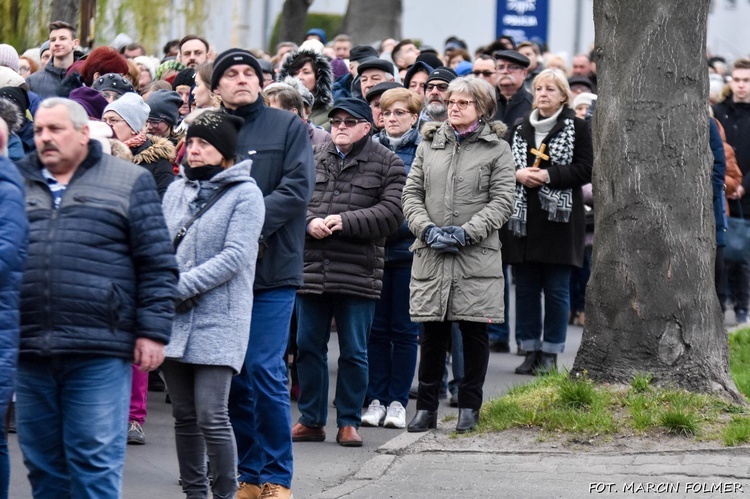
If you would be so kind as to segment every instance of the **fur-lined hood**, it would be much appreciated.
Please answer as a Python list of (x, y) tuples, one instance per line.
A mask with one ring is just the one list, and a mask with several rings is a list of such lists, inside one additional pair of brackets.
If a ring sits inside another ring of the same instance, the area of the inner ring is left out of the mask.
[[(421, 131), (424, 140), (432, 142), (440, 142), (444, 143), (447, 135), (453, 138), (454, 134), (449, 122), (445, 122), (428, 122), (423, 125)], [(489, 125), (489, 131), (482, 131), (480, 137), (490, 134), (493, 134), (502, 140), (508, 128), (505, 124), (500, 121), (492, 121), (484, 125), (484, 129)], [(441, 129), (443, 129), (442, 137), (439, 137), (436, 141), (436, 136)]]
[(276, 79), (277, 82), (283, 82), (285, 77), (290, 76), (290, 68), (293, 62), (300, 56), (306, 56), (312, 58), (315, 66), (317, 67), (315, 88), (313, 93), (314, 97), (314, 102), (313, 109), (328, 108), (333, 105), (333, 73), (330, 62), (326, 56), (310, 51), (299, 51), (295, 50), (290, 53), (289, 57), (285, 60), (280, 69)]
[(6, 123), (11, 134), (12, 133), (16, 133), (22, 129), (24, 125), (24, 116), (19, 106), (12, 100), (4, 97), (0, 97), (0, 116)]
[(162, 159), (166, 159), (170, 163), (174, 161), (176, 154), (176, 148), (169, 139), (148, 134), (147, 137), (152, 143), (151, 145), (133, 155), (132, 163), (141, 164), (152, 164)]

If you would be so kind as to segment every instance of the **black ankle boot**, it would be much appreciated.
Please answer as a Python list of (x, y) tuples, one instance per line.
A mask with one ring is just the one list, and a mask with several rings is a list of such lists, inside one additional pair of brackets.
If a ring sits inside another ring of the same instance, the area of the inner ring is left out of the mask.
[(458, 420), (456, 428), (456, 433), (465, 433), (473, 431), (478, 422), (479, 416), (479, 410), (470, 409), (466, 408), (459, 408)]
[(534, 375), (541, 375), (548, 374), (552, 372), (557, 371), (557, 354), (547, 353), (541, 353), (539, 360), (534, 370)]
[(407, 432), (424, 432), (430, 429), (435, 429), (437, 424), (437, 411), (423, 410), (417, 410), (415, 415), (407, 427)]
[(536, 368), (540, 360), (541, 355), (541, 351), (528, 351), (525, 358), (524, 362), (520, 366), (515, 369), (515, 373), (529, 375), (534, 374)]

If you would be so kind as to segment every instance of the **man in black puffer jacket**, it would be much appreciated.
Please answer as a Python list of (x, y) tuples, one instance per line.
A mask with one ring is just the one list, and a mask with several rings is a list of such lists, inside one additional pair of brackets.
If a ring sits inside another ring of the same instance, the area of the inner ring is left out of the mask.
[(404, 219), (401, 207), (401, 194), (406, 178), (404, 162), (386, 147), (371, 140), (372, 114), (369, 105), (360, 99), (348, 98), (339, 101), (331, 110), (331, 140), (315, 147), (316, 169), (315, 190), (308, 209), (304, 275), (305, 283), (297, 298), (298, 331), (297, 342), (299, 351), (298, 364), (301, 392), (299, 399), (300, 419), (291, 431), (294, 441), (324, 440), (328, 401), (328, 379), (327, 350), (332, 318), (336, 320), (340, 349), (336, 401), (338, 434), (336, 440), (343, 447), (357, 447), (363, 444), (358, 432), (368, 384), (367, 340), (383, 285), (384, 247), (387, 236), (397, 231)]
[(164, 346), (170, 339), (178, 269), (153, 178), (146, 169), (103, 154), (98, 142), (89, 140), (88, 117), (82, 105), (67, 99), (53, 98), (43, 101), (35, 117), (35, 152), (17, 164), (26, 186), (26, 212), (30, 225), (28, 259), (21, 290), (21, 338), (17, 396), (17, 424), (19, 440), (35, 497), (118, 497), (121, 493), (133, 361), (145, 372), (158, 368), (164, 357)]

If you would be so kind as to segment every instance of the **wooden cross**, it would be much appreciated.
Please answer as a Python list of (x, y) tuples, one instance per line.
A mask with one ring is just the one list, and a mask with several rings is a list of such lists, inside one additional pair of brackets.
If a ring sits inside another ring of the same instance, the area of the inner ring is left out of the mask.
[(537, 157), (533, 165), (534, 168), (538, 168), (542, 160), (549, 160), (549, 156), (543, 153), (546, 148), (546, 144), (542, 143), (539, 150), (532, 148), (530, 152), (533, 155)]

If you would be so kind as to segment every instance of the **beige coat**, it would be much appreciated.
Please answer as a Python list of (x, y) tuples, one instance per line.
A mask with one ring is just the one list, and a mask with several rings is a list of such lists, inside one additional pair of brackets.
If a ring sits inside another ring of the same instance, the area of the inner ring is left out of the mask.
[[(403, 193), (403, 209), (409, 228), (418, 238), (411, 248), (414, 253), (410, 291), (410, 313), (412, 320), (417, 322), (453, 320), (503, 323), (503, 284), (502, 261), (498, 231), (511, 215), (515, 177), (510, 147), (502, 138), (506, 128), (501, 122), (491, 122), (482, 126), (475, 134), (465, 139), (459, 147), (452, 129), (448, 123), (427, 123), (423, 129), (424, 139), (418, 148)], [(473, 242), (454, 255), (429, 248), (423, 240), (424, 230), (433, 225), (440, 227), (453, 225), (462, 227)]]

